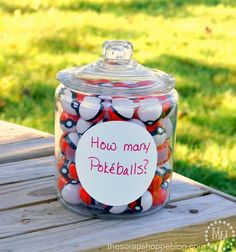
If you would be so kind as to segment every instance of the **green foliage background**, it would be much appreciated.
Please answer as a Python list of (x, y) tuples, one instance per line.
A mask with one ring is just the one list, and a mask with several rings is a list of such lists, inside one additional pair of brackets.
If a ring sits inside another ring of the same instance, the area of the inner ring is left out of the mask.
[(0, 118), (53, 133), (54, 109), (54, 91), (57, 84), (54, 74), (63, 68), (90, 63), (99, 57), (103, 41), (109, 39), (124, 39), (132, 41), (135, 49), (134, 56), (141, 63), (147, 66), (161, 69), (175, 76), (180, 97), (180, 106), (178, 122), (175, 171), (190, 177), (196, 180), (236, 196), (236, 71), (235, 66), (236, 46), (236, 33), (235, 24), (236, 2), (232, 0), (175, 0), (171, 1), (159, 0), (134, 1), (110, 0), (82, 0), (78, 1), (72, 0), (30, 0), (0, 0)]

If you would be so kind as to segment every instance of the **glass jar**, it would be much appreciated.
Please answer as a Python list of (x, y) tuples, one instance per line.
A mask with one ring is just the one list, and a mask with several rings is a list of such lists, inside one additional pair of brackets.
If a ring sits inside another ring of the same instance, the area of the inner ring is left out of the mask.
[(70, 210), (86, 215), (102, 217), (131, 217), (145, 215), (156, 211), (164, 206), (169, 198), (171, 179), (173, 168), (176, 121), (178, 101), (178, 94), (174, 88), (175, 82), (173, 77), (161, 71), (147, 68), (139, 64), (131, 58), (133, 50), (132, 43), (125, 41), (106, 41), (103, 46), (103, 56), (96, 62), (85, 66), (62, 70), (56, 75), (60, 83), (56, 91), (55, 149), (56, 163), (56, 186), (59, 200)]

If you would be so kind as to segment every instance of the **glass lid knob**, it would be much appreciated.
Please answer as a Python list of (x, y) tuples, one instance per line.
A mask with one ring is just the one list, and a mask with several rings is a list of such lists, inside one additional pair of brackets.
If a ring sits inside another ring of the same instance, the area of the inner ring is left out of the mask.
[(129, 42), (124, 40), (108, 40), (110, 41), (106, 41), (103, 43), (102, 54), (104, 59), (109, 61), (118, 62), (116, 63), (123, 62), (129, 62), (131, 58), (133, 51), (133, 47), (132, 43)]

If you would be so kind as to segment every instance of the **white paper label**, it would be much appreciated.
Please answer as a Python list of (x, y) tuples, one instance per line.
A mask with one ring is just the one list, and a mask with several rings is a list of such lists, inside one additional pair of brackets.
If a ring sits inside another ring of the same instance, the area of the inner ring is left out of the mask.
[(93, 198), (99, 202), (107, 205), (116, 206), (124, 205), (132, 202), (144, 194), (151, 182), (155, 173), (157, 161), (157, 152), (155, 142), (147, 130), (136, 124), (128, 122), (112, 121), (114, 122), (106, 122), (95, 125), (85, 132), (78, 144), (76, 152), (76, 168), (81, 183), (84, 188)]

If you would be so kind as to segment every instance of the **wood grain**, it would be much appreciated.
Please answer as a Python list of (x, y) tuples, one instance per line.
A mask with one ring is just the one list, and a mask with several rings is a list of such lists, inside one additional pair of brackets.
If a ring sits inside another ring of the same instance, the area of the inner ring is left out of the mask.
[(52, 155), (54, 152), (54, 139), (53, 137), (49, 137), (47, 138), (43, 138), (27, 140), (8, 144), (0, 145), (0, 164), (5, 163), (14, 162), (29, 159), (35, 158)]
[(23, 182), (6, 185), (0, 187), (0, 210), (12, 209), (13, 208), (36, 204), (53, 201), (56, 200), (56, 195), (54, 187), (54, 178), (52, 177), (46, 177), (48, 178), (39, 179)]
[(0, 137), (2, 133), (2, 132), (8, 130), (20, 131), (26, 133), (33, 133), (42, 137), (52, 137), (53, 135), (49, 133), (47, 133), (42, 131), (27, 127), (12, 123), (0, 120)]
[[(38, 204), (42, 202), (47, 202), (51, 201), (56, 200), (55, 192), (54, 187), (54, 177), (48, 177), (46, 178), (38, 179), (6, 185), (0, 186), (0, 201), (1, 202), (0, 210), (10, 209), (25, 206), (27, 205)], [(170, 201), (176, 201), (189, 198), (196, 197), (200, 195), (206, 194), (208, 191), (196, 186), (192, 186), (185, 182), (182, 183), (181, 180), (175, 180), (175, 174), (173, 178)]]
[(47, 156), (49, 157), (44, 157), (33, 159), (26, 160), (15, 162), (0, 164), (0, 185), (11, 183), (27, 181), (28, 180), (41, 178), (49, 176), (52, 176), (54, 173), (54, 157), (52, 156)]
[(11, 129), (7, 129), (5, 130), (1, 130), (0, 133), (0, 145), (11, 143), (18, 142), (25, 140), (41, 138), (43, 137), (39, 135), (34, 133), (29, 132), (25, 132), (21, 130)]
[(175, 176), (176, 179), (178, 180), (178, 179), (183, 182), (185, 182), (192, 185), (200, 187), (206, 190), (225, 198), (234, 202), (236, 202), (236, 197), (223, 192), (216, 189), (203, 184), (188, 178), (176, 173)]
[[(92, 220), (45, 230), (7, 238), (2, 240), (0, 245), (0, 249), (10, 249), (9, 251), (27, 250), (29, 244), (32, 251), (81, 251), (81, 250), (98, 248), (102, 247), (104, 251), (107, 250), (107, 244), (123, 242), (125, 241), (129, 243), (134, 240), (154, 242), (158, 241), (160, 236), (163, 241), (175, 242), (183, 244), (196, 241), (196, 243), (203, 242), (205, 238), (202, 232), (211, 221), (220, 219), (222, 220), (227, 219), (232, 225), (236, 225), (236, 212), (235, 203), (213, 194), (176, 202), (176, 208), (165, 209), (155, 214), (141, 218), (125, 220)], [(191, 226), (191, 233), (180, 231)], [(190, 212), (194, 209), (198, 211), (195, 215)], [(180, 236), (169, 235), (174, 232)], [(214, 201), (214, 207), (211, 206)]]
[(80, 215), (74, 213), (64, 208), (57, 200), (53, 202), (47, 203), (10, 210), (0, 212), (0, 239), (12, 236), (26, 233), (45, 229), (54, 228), (58, 226), (71, 224), (91, 219), (91, 217), (87, 217)]

